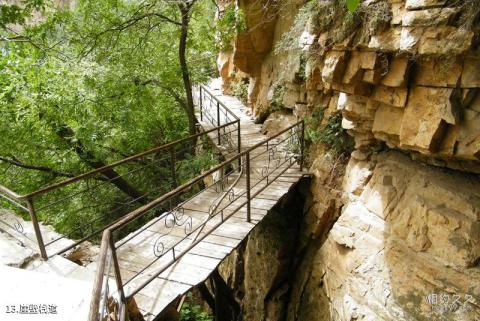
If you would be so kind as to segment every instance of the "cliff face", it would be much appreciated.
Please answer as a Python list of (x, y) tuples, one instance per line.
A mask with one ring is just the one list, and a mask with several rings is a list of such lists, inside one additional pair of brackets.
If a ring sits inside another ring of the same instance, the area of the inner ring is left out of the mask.
[[(340, 216), (328, 234), (325, 243), (306, 257), (297, 271), (289, 306), (288, 320), (433, 320), (477, 320), (479, 316), (480, 272), (478, 267), (480, 234), (479, 214), (480, 204), (479, 179), (449, 171), (442, 171), (413, 162), (406, 156), (396, 152), (378, 153), (369, 164), (350, 159), (345, 178), (344, 190), (348, 195)], [(367, 174), (370, 178), (365, 180)]]
[[(296, 248), (288, 252), (291, 258), (287, 263), (261, 243), (268, 235), (256, 233), (251, 236), (245, 248), (223, 267), (223, 275), (232, 277), (233, 265), (251, 273), (241, 273), (233, 283), (247, 320), (447, 320), (480, 320), (480, 118), (480, 80), (479, 17), (480, 5), (479, 1), (412, 0), (364, 1), (355, 15), (349, 15), (341, 1), (318, 0), (273, 2), (268, 0), (240, 0), (236, 6), (244, 13), (247, 30), (236, 37), (232, 52), (219, 55), (219, 67), (227, 92), (239, 81), (249, 82), (248, 101), (258, 121), (266, 121), (266, 130), (274, 132), (296, 117), (305, 118), (310, 129), (310, 171), (315, 175), (306, 195), (301, 225), (296, 232)], [(330, 134), (324, 130), (334, 115), (341, 115), (341, 125), (354, 140), (354, 149), (342, 149), (342, 157), (331, 149), (332, 141), (314, 138)], [(271, 270), (286, 269), (288, 277), (272, 280)], [(264, 254), (252, 260), (252, 251)]]

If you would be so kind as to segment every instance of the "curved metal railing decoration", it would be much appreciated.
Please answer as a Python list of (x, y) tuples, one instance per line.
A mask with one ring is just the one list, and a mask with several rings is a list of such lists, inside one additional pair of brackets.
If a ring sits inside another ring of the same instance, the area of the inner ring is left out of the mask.
[(166, 247), (162, 240), (167, 236), (170, 235), (175, 227), (183, 227), (183, 231), (185, 236), (189, 236), (192, 232), (193, 226), (193, 219), (191, 216), (185, 215), (183, 207), (177, 207), (177, 209), (173, 211), (169, 211), (162, 220), (164, 221), (165, 227), (168, 231), (164, 234), (160, 234), (154, 244), (153, 249), (155, 257), (160, 258), (165, 254), (165, 249)]

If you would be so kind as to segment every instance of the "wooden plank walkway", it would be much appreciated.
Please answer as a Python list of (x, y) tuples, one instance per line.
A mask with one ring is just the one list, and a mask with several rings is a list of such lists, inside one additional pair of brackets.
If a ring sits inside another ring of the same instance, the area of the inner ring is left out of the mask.
[[(197, 233), (187, 234), (186, 229), (190, 221), (193, 228), (206, 223), (199, 236), (206, 237), (178, 261), (167, 269), (135, 296), (136, 303), (144, 315), (146, 320), (151, 320), (160, 313), (176, 299), (197, 285), (205, 281), (218, 266), (247, 236), (277, 202), (302, 176), (298, 165), (287, 162), (270, 173), (271, 177), (281, 175), (251, 201), (251, 222), (246, 222), (246, 205), (237, 210), (246, 200), (246, 176), (235, 171), (229, 181), (229, 186), (233, 192), (234, 198), (224, 197), (222, 201), (217, 201), (226, 193), (210, 187), (183, 205), (183, 215), (179, 221), (184, 220), (185, 224), (169, 224), (168, 218), (160, 220), (156, 218), (144, 225), (145, 231), (130, 239), (133, 233), (117, 243), (118, 248), (117, 253), (122, 278), (127, 294), (172, 260), (173, 252), (167, 250), (174, 246), (176, 253), (180, 253), (190, 245)], [(242, 151), (268, 138), (260, 132), (261, 125), (255, 124), (250, 116), (246, 114), (247, 108), (238, 99), (221, 94), (219, 81), (214, 81), (209, 87), (212, 93), (240, 118)], [(263, 169), (268, 161), (268, 154), (265, 148), (259, 148), (251, 157), (251, 186), (258, 184), (250, 190), (253, 195), (266, 185), (261, 182)], [(208, 219), (211, 207), (216, 201), (224, 217), (232, 215), (222, 223), (222, 215), (220, 214)], [(214, 128), (208, 122), (202, 122), (201, 126), (205, 129)], [(88, 267), (95, 270), (96, 261)]]

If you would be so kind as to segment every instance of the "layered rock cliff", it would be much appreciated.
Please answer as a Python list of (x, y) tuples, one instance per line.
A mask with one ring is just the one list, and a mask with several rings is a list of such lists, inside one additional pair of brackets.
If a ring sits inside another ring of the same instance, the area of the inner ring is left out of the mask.
[[(297, 118), (304, 118), (308, 126), (310, 172), (315, 176), (307, 191), (303, 192), (304, 208), (295, 237), (296, 247), (285, 252), (270, 249), (268, 239), (286, 233), (283, 229), (252, 234), (244, 248), (223, 265), (222, 271), (235, 289), (246, 320), (480, 320), (480, 113), (479, 1), (415, 0), (363, 1), (356, 14), (349, 14), (342, 1), (315, 0), (303, 1), (240, 0), (236, 3), (223, 2), (221, 10), (233, 4), (242, 14), (246, 28), (235, 37), (232, 51), (219, 55), (219, 69), (227, 92), (234, 92), (237, 84), (248, 85), (248, 102), (259, 122), (264, 122), (266, 131), (272, 132)], [(353, 146), (342, 136), (345, 130), (354, 141)], [(256, 273), (231, 274), (239, 269)]]

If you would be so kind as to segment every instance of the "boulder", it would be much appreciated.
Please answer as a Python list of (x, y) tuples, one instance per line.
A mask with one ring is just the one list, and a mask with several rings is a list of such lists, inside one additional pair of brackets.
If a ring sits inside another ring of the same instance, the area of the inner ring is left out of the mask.
[[(432, 167), (423, 166), (396, 152), (389, 152), (377, 156), (374, 168), (353, 159), (348, 165), (343, 185), (349, 199), (344, 206), (341, 214), (320, 248), (311, 247), (307, 253), (309, 260), (303, 262), (295, 275), (287, 320), (339, 320), (343, 321), (360, 320), (380, 320), (384, 321), (411, 320), (437, 320), (440, 312), (445, 320), (472, 321), (480, 317), (480, 311), (476, 308), (480, 295), (480, 275), (474, 266), (480, 257), (480, 231), (479, 218), (480, 198), (477, 192), (480, 188), (479, 181), (473, 177), (455, 175)], [(451, 309), (455, 299), (457, 304)]]
[(409, 62), (408, 58), (404, 57), (395, 57), (388, 66), (388, 73), (382, 78), (381, 83), (386, 86), (393, 87), (400, 87), (406, 85), (407, 73)]
[(455, 57), (443, 57), (439, 58), (431, 57), (424, 58), (417, 61), (414, 78), (414, 82), (419, 85), (437, 87), (456, 87), (462, 72), (462, 64), (460, 58), (453, 56)]
[(322, 80), (329, 83), (336, 82), (340, 81), (345, 69), (345, 65), (346, 51), (329, 51), (326, 55), (322, 72)]
[(405, 109), (404, 115), (400, 131), (400, 147), (409, 149), (413, 149), (427, 154), (437, 151), (444, 137), (447, 128), (447, 124), (456, 124), (458, 115), (458, 104), (456, 103), (453, 89), (445, 88), (422, 87), (416, 86), (411, 89), (408, 103)]
[(364, 80), (363, 79), (363, 75), (365, 70), (372, 71), (376, 68), (378, 57), (375, 52), (367, 52), (353, 51), (350, 56), (345, 72), (344, 71), (342, 82), (346, 84), (350, 84)]
[(367, 83), (375, 85), (379, 83), (380, 83), (381, 77), (381, 73), (379, 69), (374, 69), (376, 70), (366, 70), (364, 71), (362, 81)]
[(425, 26), (442, 25), (446, 25), (451, 17), (458, 12), (458, 8), (433, 8), (428, 10), (408, 11), (402, 16), (402, 26)]
[(380, 102), (398, 107), (404, 107), (407, 101), (408, 91), (407, 87), (389, 87), (380, 85), (375, 87), (372, 95), (372, 99)]
[(389, 52), (401, 51), (404, 52), (415, 53), (423, 32), (423, 28), (405, 27), (397, 27), (388, 29), (379, 34), (376, 34), (372, 36), (368, 45), (368, 48), (375, 50)]
[(427, 27), (421, 38), (418, 49), (418, 53), (422, 55), (453, 55), (465, 53), (471, 46), (473, 37), (473, 32), (465, 29), (460, 29), (450, 26), (444, 26), (440, 27)]
[(456, 142), (455, 156), (459, 158), (469, 159), (476, 160), (480, 160), (480, 112), (469, 109), (465, 109), (463, 113), (463, 117), (457, 126), (455, 126), (457, 144)]
[(444, 5), (448, 1), (444, 0), (406, 0), (405, 6), (407, 10), (418, 10), (430, 8), (440, 7)]
[(391, 52), (398, 50), (400, 47), (401, 28), (391, 28), (378, 34), (372, 35), (368, 47), (373, 50)]
[(480, 57), (478, 52), (467, 55), (463, 63), (463, 72), (461, 78), (461, 87), (466, 88), (480, 88)]
[(404, 110), (396, 107), (384, 104), (381, 104), (376, 111), (375, 114), (372, 130), (376, 137), (379, 135), (383, 138), (391, 136), (397, 136), (397, 140), (400, 133), (400, 129), (402, 122)]
[(284, 111), (276, 111), (269, 115), (265, 121), (262, 126), (262, 133), (270, 137), (273, 136), (297, 122), (297, 118), (291, 113)]

